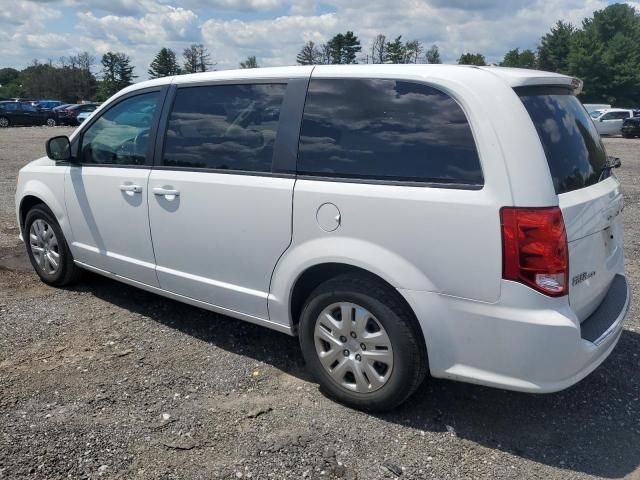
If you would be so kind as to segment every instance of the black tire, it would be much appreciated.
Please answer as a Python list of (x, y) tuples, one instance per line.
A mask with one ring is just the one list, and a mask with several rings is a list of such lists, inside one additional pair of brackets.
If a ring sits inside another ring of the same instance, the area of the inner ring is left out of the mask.
[[(354, 274), (345, 274), (335, 277), (319, 285), (310, 295), (303, 308), (299, 325), (299, 339), (303, 355), (307, 364), (319, 383), (322, 391), (339, 402), (356, 409), (372, 412), (377, 412), (391, 410), (407, 400), (423, 381), (428, 370), (428, 360), (423, 334), (415, 317), (403, 300), (398, 292), (381, 281), (366, 275)], [(378, 322), (383, 326), (391, 343), (393, 354), (393, 367), (387, 382), (379, 389), (371, 392), (361, 393), (350, 390), (336, 382), (320, 362), (314, 340), (315, 325), (321, 312), (330, 305), (339, 302), (349, 302), (363, 307), (373, 314)]]
[[(25, 245), (29, 259), (34, 269), (43, 282), (53, 286), (60, 287), (72, 284), (78, 279), (81, 273), (81, 269), (74, 263), (72, 255), (59, 225), (50, 209), (45, 204), (38, 204), (31, 208), (26, 214), (23, 231), (23, 236)], [(44, 220), (51, 228), (57, 240), (57, 249), (56, 251), (59, 255), (59, 267), (54, 273), (50, 273), (44, 270), (38, 263), (30, 245), (30, 232), (32, 224), (39, 219)]]
[(0, 128), (5, 128), (10, 126), (11, 124), (9, 118), (2, 116), (0, 116)]

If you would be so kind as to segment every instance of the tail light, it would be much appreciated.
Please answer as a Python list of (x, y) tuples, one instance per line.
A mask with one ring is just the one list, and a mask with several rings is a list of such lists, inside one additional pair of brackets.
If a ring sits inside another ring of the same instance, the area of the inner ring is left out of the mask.
[(550, 296), (561, 296), (568, 294), (568, 248), (564, 223), (561, 211), (558, 207), (542, 208), (529, 208), (503, 207), (500, 212), (501, 220), (503, 255), (503, 278), (520, 282)]

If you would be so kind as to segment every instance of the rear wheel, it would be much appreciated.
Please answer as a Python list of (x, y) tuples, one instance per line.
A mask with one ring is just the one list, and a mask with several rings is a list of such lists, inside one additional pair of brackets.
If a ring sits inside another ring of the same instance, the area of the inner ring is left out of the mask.
[(8, 118), (0, 116), (0, 128), (5, 128), (10, 126), (10, 122)]
[(64, 286), (72, 283), (79, 277), (80, 269), (76, 266), (63, 234), (53, 214), (43, 203), (33, 207), (26, 215), (23, 233), (29, 259), (35, 271), (44, 282), (53, 286)]
[(327, 394), (338, 401), (354, 408), (370, 411), (382, 411), (392, 409), (406, 400), (422, 382), (427, 372), (427, 356), (420, 328), (412, 313), (395, 290), (378, 280), (362, 275), (345, 274), (331, 279), (320, 285), (310, 296), (303, 309), (300, 321), (300, 342), (305, 360)]
[(46, 124), (49, 127), (55, 127), (57, 124), (56, 120), (53, 118), (51, 117), (47, 119)]

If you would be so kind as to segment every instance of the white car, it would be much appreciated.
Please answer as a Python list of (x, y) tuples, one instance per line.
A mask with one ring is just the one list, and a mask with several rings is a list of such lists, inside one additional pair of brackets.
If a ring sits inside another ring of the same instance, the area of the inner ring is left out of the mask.
[(608, 158), (595, 127), (575, 95), (582, 84), (569, 77), (545, 72), (483, 67), (428, 65), (362, 65), (298, 67), (212, 72), (158, 79), (133, 85), (116, 94), (70, 137), (56, 137), (47, 141), (47, 155), (20, 170), (16, 196), (17, 217), (31, 263), (43, 281), (54, 286), (68, 285), (83, 268), (146, 290), (299, 337), (305, 361), (324, 389), (341, 402), (365, 410), (389, 410), (409, 397), (429, 371), (432, 376), (527, 392), (553, 392), (577, 383), (605, 360), (619, 340), (630, 299), (623, 258), (622, 193), (612, 170), (620, 160)]
[(79, 113), (76, 119), (79, 125), (80, 124), (82, 123), (93, 114), (93, 111), (84, 111), (80, 113)]
[(590, 113), (591, 118), (595, 124), (596, 128), (600, 135), (620, 135), (622, 126), (625, 119), (634, 117), (634, 111), (629, 109), (625, 109), (611, 108), (613, 109), (596, 110)]

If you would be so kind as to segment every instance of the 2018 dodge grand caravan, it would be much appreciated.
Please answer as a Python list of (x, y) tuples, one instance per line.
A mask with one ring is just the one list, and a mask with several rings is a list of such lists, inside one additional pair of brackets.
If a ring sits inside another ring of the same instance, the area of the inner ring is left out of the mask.
[(299, 67), (213, 72), (136, 83), (115, 95), (69, 138), (56, 136), (47, 143), (48, 156), (28, 164), (20, 172), (16, 197), (18, 220), (31, 263), (44, 282), (57, 286), (69, 284), (82, 268), (184, 302), (298, 336), (306, 362), (327, 392), (343, 403), (366, 410), (390, 409), (408, 398), (428, 372), (433, 376), (528, 392), (549, 392), (566, 388), (589, 374), (607, 357), (619, 339), (630, 296), (623, 268), (622, 193), (612, 170), (620, 161), (608, 157), (590, 118), (574, 94), (581, 82), (566, 76), (535, 71), (436, 65), (366, 65)]

